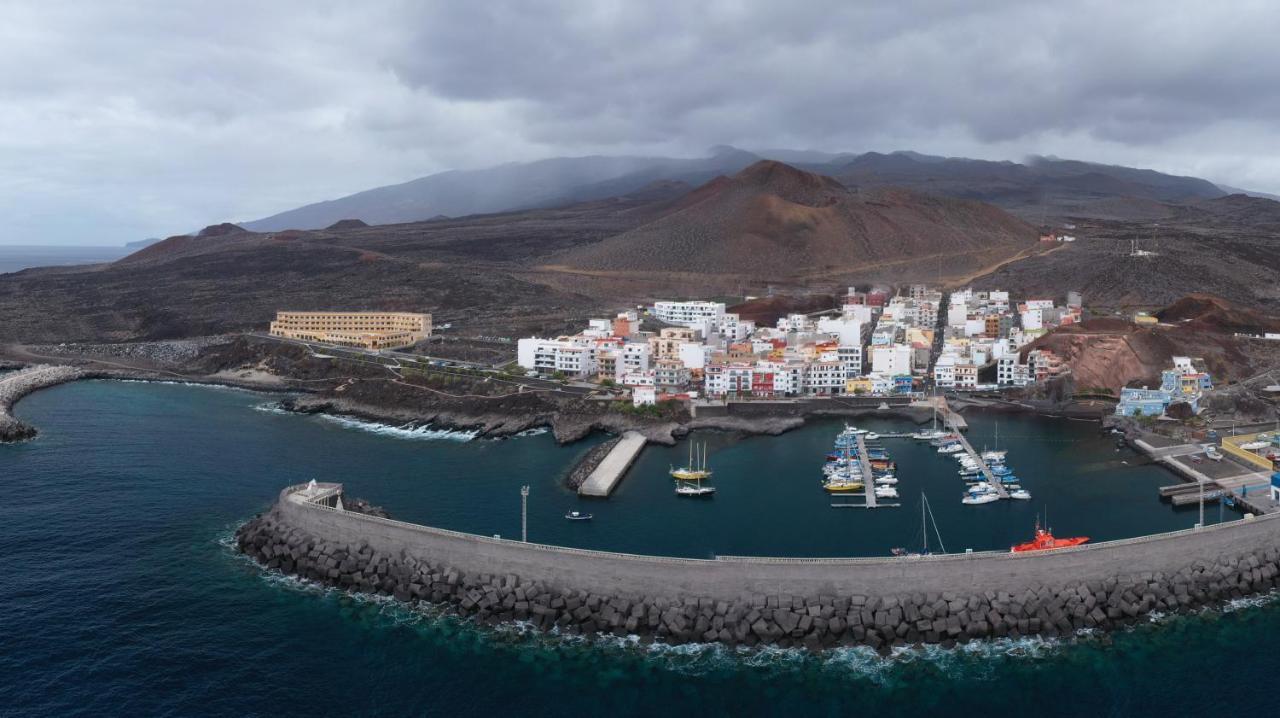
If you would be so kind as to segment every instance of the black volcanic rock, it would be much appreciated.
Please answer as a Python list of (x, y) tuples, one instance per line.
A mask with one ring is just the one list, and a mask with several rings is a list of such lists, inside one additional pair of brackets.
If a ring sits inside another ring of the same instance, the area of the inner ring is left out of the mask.
[(357, 218), (350, 218), (348, 219), (342, 219), (328, 226), (326, 229), (335, 231), (362, 228), (370, 226), (366, 222)]
[(219, 237), (244, 233), (248, 231), (234, 223), (220, 223), (222, 224), (211, 225), (204, 228), (196, 235), (199, 237)]

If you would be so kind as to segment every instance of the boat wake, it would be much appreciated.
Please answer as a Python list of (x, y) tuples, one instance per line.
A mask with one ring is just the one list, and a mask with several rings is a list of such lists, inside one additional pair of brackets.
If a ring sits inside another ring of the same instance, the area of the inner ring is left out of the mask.
[(345, 428), (354, 429), (399, 439), (412, 440), (443, 440), (461, 442), (467, 442), (476, 438), (480, 432), (475, 430), (469, 431), (436, 428), (429, 425), (417, 425), (412, 423), (396, 426), (336, 415), (317, 414), (321, 420), (337, 424)]

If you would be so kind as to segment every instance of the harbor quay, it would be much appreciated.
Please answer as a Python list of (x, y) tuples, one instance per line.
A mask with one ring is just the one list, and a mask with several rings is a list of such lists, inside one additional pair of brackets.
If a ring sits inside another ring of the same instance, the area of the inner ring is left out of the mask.
[(709, 559), (673, 558), (567, 548), (475, 535), (392, 520), (347, 497), (341, 483), (311, 484), (285, 487), (272, 507), (237, 530), (238, 549), (270, 569), (351, 591), (394, 596), (401, 601), (435, 605), (485, 624), (519, 622), (565, 634), (611, 634), (667, 643), (721, 643), (732, 646), (774, 645), (815, 649), (859, 644), (882, 650), (895, 645), (934, 643), (945, 645), (984, 638), (1070, 635), (1081, 629), (1115, 630), (1157, 612), (1186, 611), (1269, 591), (1280, 576), (1280, 515), (1252, 517), (1207, 527), (1035, 553), (988, 552), (883, 558), (783, 558), (719, 556)]

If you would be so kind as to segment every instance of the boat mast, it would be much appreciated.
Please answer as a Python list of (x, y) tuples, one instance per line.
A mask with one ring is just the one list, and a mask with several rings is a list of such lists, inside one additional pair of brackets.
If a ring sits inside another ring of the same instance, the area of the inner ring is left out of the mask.
[(926, 498), (922, 492), (922, 498), (928, 508), (928, 516), (934, 527), (938, 545), (943, 554), (947, 553), (938, 527), (936, 521), (932, 513), (931, 506), (928, 506), (927, 501), (927, 496)]
[(928, 526), (926, 516), (926, 505), (927, 499), (922, 491), (921, 496), (921, 514), (923, 542), (923, 551), (926, 555), (928, 552)]

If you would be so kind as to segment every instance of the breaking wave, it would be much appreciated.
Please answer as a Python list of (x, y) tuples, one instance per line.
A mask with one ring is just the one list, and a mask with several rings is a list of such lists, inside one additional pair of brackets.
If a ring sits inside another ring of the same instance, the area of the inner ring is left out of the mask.
[(346, 416), (319, 414), (320, 419), (348, 428), (405, 440), (443, 440), (461, 442), (471, 441), (479, 435), (479, 431), (467, 431), (437, 428), (427, 425), (418, 425), (411, 423), (397, 426), (358, 419)]

